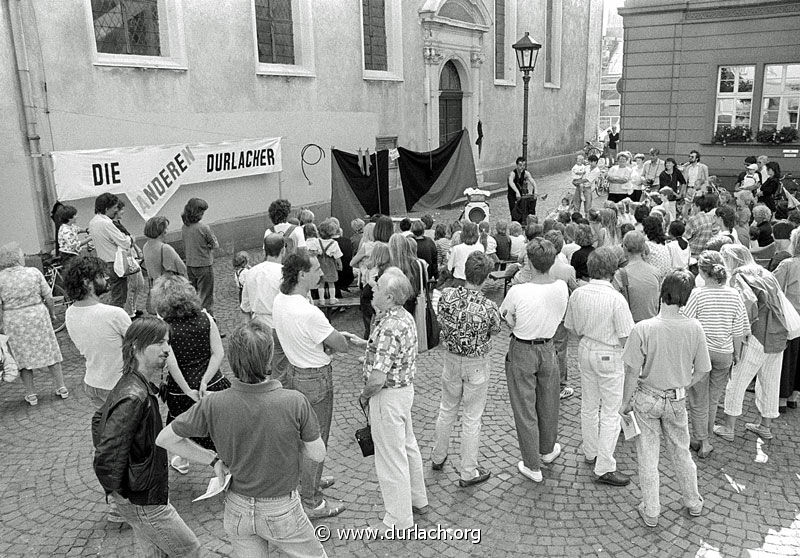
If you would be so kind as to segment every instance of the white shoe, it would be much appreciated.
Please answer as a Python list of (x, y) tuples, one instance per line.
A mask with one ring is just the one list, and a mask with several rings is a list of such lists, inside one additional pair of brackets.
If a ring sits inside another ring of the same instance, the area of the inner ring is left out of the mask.
[(534, 482), (542, 482), (543, 476), (541, 470), (534, 471), (525, 466), (523, 461), (518, 461), (518, 469), (521, 474)]
[(541, 461), (546, 464), (552, 463), (560, 454), (562, 449), (559, 443), (555, 443), (553, 450), (551, 453), (545, 455), (541, 455)]

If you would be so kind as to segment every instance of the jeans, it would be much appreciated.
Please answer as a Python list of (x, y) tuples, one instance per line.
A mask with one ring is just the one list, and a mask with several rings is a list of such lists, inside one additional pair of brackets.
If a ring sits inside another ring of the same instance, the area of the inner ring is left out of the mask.
[(285, 381), (291, 366), (280, 343), (275, 329), (273, 327), (273, 355), (271, 363), (271, 373), (272, 379), (277, 380), (284, 384)]
[(414, 525), (412, 506), (421, 507), (428, 505), (427, 495), (424, 480), (421, 456), (413, 430), (411, 411), (414, 394), (413, 384), (402, 388), (384, 388), (369, 399), (369, 413), (372, 435), (375, 448), (375, 466), (386, 512), (383, 522), (387, 527), (395, 526), (399, 529), (407, 529)]
[(553, 342), (536, 345), (523, 343), (512, 337), (505, 363), (508, 390), (523, 462), (525, 466), (535, 471), (540, 469), (540, 454), (547, 454), (552, 452), (557, 439), (560, 389), (558, 369)]
[(213, 315), (214, 295), (214, 281), (213, 266), (192, 267), (187, 266), (187, 276), (189, 281), (196, 290), (201, 302), (202, 307), (207, 310), (209, 314)]
[(553, 341), (559, 368), (560, 384), (562, 387), (567, 385), (567, 351), (569, 339), (569, 334), (562, 321), (559, 325), (553, 337)]
[(638, 463), (640, 488), (642, 495), (644, 511), (647, 516), (657, 517), (660, 513), (659, 489), (660, 485), (659, 466), (659, 457), (662, 435), (666, 444), (666, 453), (670, 456), (677, 481), (679, 483), (684, 505), (690, 508), (695, 508), (704, 502), (698, 491), (696, 467), (689, 450), (688, 416), (685, 405), (685, 399), (679, 400), (669, 399), (661, 392), (640, 384), (634, 395), (633, 410), (642, 433), (635, 438)]
[(765, 353), (762, 345), (752, 334), (743, 348), (742, 360), (734, 367), (725, 392), (725, 414), (738, 417), (742, 414), (742, 405), (746, 389), (752, 379), (756, 376), (755, 395), (756, 407), (763, 418), (775, 418), (779, 417), (778, 405), (782, 359), (783, 353)]
[(477, 472), (477, 461), (481, 427), (481, 418), (484, 411), (489, 384), (491, 363), (488, 355), (480, 357), (467, 357), (448, 352), (444, 355), (444, 368), (442, 374), (442, 394), (439, 412), (435, 429), (435, 444), (432, 456), (434, 462), (441, 463), (447, 455), (451, 432), (458, 415), (459, 406), (463, 403), (463, 412), (461, 430), (461, 462), (460, 471), (462, 479), (467, 480), (474, 478)]
[(109, 295), (109, 304), (118, 307), (123, 308), (127, 299), (127, 277), (118, 277), (113, 269), (114, 265), (114, 262), (105, 262), (106, 268), (106, 272), (108, 276), (107, 282)]
[(718, 403), (726, 387), (731, 369), (733, 353), (721, 353), (710, 349), (709, 354), (712, 366), (711, 371), (702, 378), (691, 387), (687, 389), (687, 397), (692, 426), (691, 432), (693, 440), (702, 441), (707, 440), (714, 427)]
[(184, 522), (173, 506), (169, 502), (165, 505), (136, 505), (116, 493), (112, 493), (111, 497), (117, 507), (117, 511), (133, 529), (134, 538), (139, 551), (137, 555), (145, 558), (168, 557), (189, 557), (200, 556), (201, 545), (194, 533)]
[[(307, 397), (318, 419), (321, 437), (327, 448), (332, 418), (333, 406), (333, 388), (332, 369), (330, 365), (313, 369), (303, 369), (290, 365), (286, 377), (284, 387), (298, 391)], [(301, 468), (301, 495), (303, 505), (309, 508), (317, 508), (322, 502), (324, 497), (319, 485), (322, 474), (324, 462), (316, 462), (304, 456)]]
[(225, 499), (224, 518), (224, 529), (233, 547), (235, 555), (242, 558), (270, 557), (270, 542), (289, 556), (298, 557), (327, 557), (325, 550), (315, 535), (314, 528), (304, 510), (296, 491), (286, 496), (278, 498), (255, 498), (247, 497), (228, 491)]
[(578, 361), (581, 374), (581, 430), (584, 453), (587, 459), (597, 458), (594, 471), (598, 476), (617, 470), (614, 454), (620, 431), (620, 417), (619, 412), (622, 402), (624, 386), (624, 366), (622, 360), (622, 349), (605, 344), (583, 336), (578, 347)]

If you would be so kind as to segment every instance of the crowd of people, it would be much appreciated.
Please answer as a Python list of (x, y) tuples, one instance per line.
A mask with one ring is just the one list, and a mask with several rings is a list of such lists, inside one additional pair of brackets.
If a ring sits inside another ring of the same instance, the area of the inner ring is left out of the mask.
[[(461, 407), (459, 487), (467, 488), (489, 480), (491, 465), (479, 462), (481, 423), (492, 375), (492, 344), (504, 327), (510, 332), (504, 372), (519, 446), (518, 473), (533, 482), (543, 481), (542, 465), (556, 461), (564, 449), (559, 441), (560, 401), (574, 395), (566, 352), (573, 336), (581, 388), (581, 450), (598, 483), (626, 487), (631, 479), (618, 469), (614, 454), (623, 421), (635, 421), (641, 502), (637, 508), (646, 526), (656, 526), (660, 514), (658, 461), (662, 438), (689, 516), (701, 516), (703, 504), (692, 451), (700, 460), (714, 452), (714, 436), (732, 443), (747, 388), (754, 378), (758, 418), (744, 429), (768, 440), (773, 437), (772, 421), (800, 400), (800, 212), (774, 221), (783, 198), (768, 182), (781, 172), (774, 163), (765, 162), (766, 180), (757, 180), (749, 158), (734, 194), (715, 188), (697, 152), (682, 171), (653, 148), (650, 160), (621, 151), (608, 172), (598, 170), (596, 156), (572, 168), (574, 196), (540, 222), (534, 214), (523, 222), (437, 223), (428, 215), (395, 223), (383, 214), (354, 220), (345, 239), (339, 221), (332, 216), (317, 224), (314, 214), (306, 209), (294, 215), (288, 200), (275, 200), (269, 207), (262, 262), (251, 266), (249, 253), (236, 254), (233, 260), (243, 324), (230, 333), (227, 352), (214, 319), (214, 231), (202, 221), (209, 204), (198, 198), (189, 200), (182, 215), (184, 259), (165, 241), (169, 220), (157, 215), (144, 226), (147, 240), (140, 250), (117, 220), (124, 205), (115, 195), (102, 193), (95, 202), (95, 214), (85, 231), (74, 225), (74, 207), (56, 207), (58, 248), (64, 262), (64, 288), (72, 302), (66, 313), (66, 332), (85, 360), (84, 390), (96, 408), (91, 424), (95, 474), (108, 496), (108, 521), (130, 523), (138, 542), (155, 555), (191, 555), (201, 548), (197, 538), (169, 502), (169, 468), (186, 475), (193, 463), (211, 465), (222, 483), (230, 475), (223, 527), (239, 556), (266, 555), (271, 544), (292, 555), (325, 555), (309, 520), (342, 514), (346, 505), (325, 493), (337, 482), (323, 472), (334, 410), (333, 353), (360, 352), (364, 389), (354, 395), (369, 419), (384, 510), (380, 528), (408, 529), (431, 508), (425, 487), (425, 459), (414, 434), (412, 409), (418, 355), (442, 342), (441, 391), (430, 468), (441, 471), (449, 459), (450, 437)], [(25, 266), (20, 249), (0, 247), (0, 299), (5, 333), (22, 372), (27, 402), (38, 404), (33, 371), (48, 368), (58, 396), (70, 396), (61, 371), (61, 353), (48, 314), (53, 315), (52, 294), (41, 272)], [(324, 310), (337, 308), (341, 297), (358, 298), (364, 336), (336, 330)], [(512, 285), (499, 305), (485, 294), (489, 272), (504, 266)], [(119, 274), (118, 250), (139, 259), (148, 277)], [(532, 178), (523, 165), (509, 178), (509, 205)], [(593, 182), (605, 177), (613, 186), (598, 210), (589, 194)], [(137, 296), (147, 289), (146, 311), (137, 310)], [(226, 356), (234, 377), (226, 378), (220, 368)], [(717, 405), (724, 400), (724, 419), (717, 423)], [(159, 399), (167, 406), (166, 425), (162, 423)]]

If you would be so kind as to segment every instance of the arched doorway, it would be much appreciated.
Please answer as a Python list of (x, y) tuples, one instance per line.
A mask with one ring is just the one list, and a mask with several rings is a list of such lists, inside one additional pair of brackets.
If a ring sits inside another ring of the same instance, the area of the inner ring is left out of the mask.
[(444, 145), (463, 128), (462, 117), (462, 105), (463, 93), (457, 68), (452, 61), (447, 61), (441, 71), (440, 80), (439, 113), (439, 146)]

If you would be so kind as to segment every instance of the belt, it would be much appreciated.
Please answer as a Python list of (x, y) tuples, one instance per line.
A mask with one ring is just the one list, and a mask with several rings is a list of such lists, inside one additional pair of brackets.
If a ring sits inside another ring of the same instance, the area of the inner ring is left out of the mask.
[(685, 398), (686, 394), (686, 388), (677, 388), (664, 390), (660, 390), (644, 384), (639, 383), (637, 389), (654, 396), (672, 400), (681, 400)]
[(552, 342), (552, 338), (537, 338), (528, 340), (519, 338), (512, 334), (511, 337), (517, 341), (524, 344), (539, 345), (548, 343)]
[(251, 497), (247, 496), (231, 491), (231, 493), (238, 497), (246, 500), (250, 503), (254, 503), (266, 501), (275, 501), (294, 498), (298, 491), (293, 491), (288, 494), (275, 497)]

